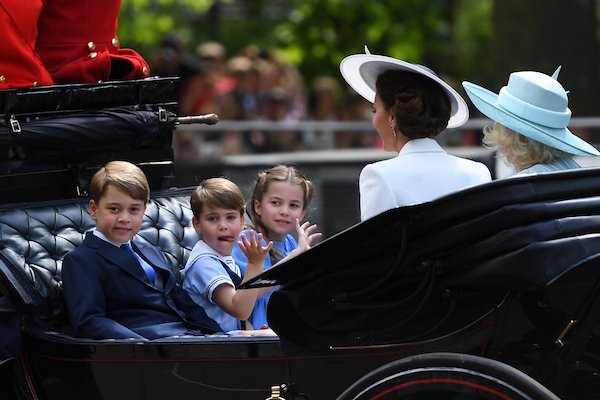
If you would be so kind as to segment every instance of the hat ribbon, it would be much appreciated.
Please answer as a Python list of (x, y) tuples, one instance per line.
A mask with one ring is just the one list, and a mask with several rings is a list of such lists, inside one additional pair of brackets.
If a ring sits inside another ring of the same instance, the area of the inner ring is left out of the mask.
[(506, 86), (500, 90), (498, 97), (498, 105), (513, 114), (525, 120), (544, 126), (551, 128), (560, 129), (564, 128), (568, 125), (571, 116), (571, 112), (567, 107), (565, 111), (554, 111), (539, 107), (528, 102), (526, 102), (512, 95)]

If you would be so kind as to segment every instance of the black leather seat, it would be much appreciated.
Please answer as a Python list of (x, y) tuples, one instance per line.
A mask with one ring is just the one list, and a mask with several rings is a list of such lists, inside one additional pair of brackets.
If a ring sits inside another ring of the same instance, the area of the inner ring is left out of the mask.
[[(83, 199), (74, 199), (41, 204), (24, 204), (0, 206), (0, 283), (19, 310), (25, 314), (31, 314), (36, 325), (43, 329), (60, 329), (65, 323), (61, 295), (61, 281), (60, 274), (63, 258), (67, 253), (80, 245), (86, 232), (94, 227), (95, 223), (89, 213), (88, 201)], [(177, 277), (198, 237), (191, 224), (192, 213), (188, 203), (192, 188), (162, 191), (150, 198), (141, 229), (135, 240), (145, 241), (159, 247), (166, 255)]]

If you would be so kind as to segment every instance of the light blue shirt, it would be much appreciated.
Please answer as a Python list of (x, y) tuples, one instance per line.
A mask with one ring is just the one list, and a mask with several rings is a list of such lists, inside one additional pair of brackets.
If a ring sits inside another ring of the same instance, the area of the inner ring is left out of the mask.
[[(254, 329), (260, 329), (263, 327), (268, 327), (267, 316), (267, 304), (272, 292), (277, 289), (276, 286), (275, 288), (258, 299), (254, 307), (251, 317), (249, 319)], [(295, 239), (292, 235), (288, 235), (284, 241), (273, 241), (273, 247), (281, 254), (282, 258), (286, 256), (298, 246), (298, 245)], [(232, 253), (235, 262), (239, 267), (242, 272), (242, 277), (245, 273), (248, 260), (237, 243), (236, 244)], [(272, 264), (270, 257), (266, 257), (264, 265), (265, 270), (271, 268)], [(246, 229), (239, 235), (245, 235), (248, 237), (250, 231)], [(263, 246), (266, 246), (267, 242), (263, 239)]]
[(517, 175), (522, 175), (540, 173), (545, 173), (573, 169), (581, 168), (579, 164), (571, 158), (567, 157), (565, 158), (559, 158), (550, 163), (537, 164), (531, 167), (525, 169), (521, 171), (519, 171)]
[(222, 264), (221, 260), (236, 274), (241, 277), (240, 270), (231, 256), (223, 256), (200, 239), (196, 244), (192, 250), (185, 267), (181, 272), (183, 279), (182, 287), (188, 293), (195, 303), (203, 307), (207, 315), (215, 321), (221, 328), (225, 332), (236, 330), (240, 330), (240, 321), (236, 318), (225, 311), (213, 301), (213, 294), (215, 289), (220, 285), (225, 284), (235, 287), (234, 283)]

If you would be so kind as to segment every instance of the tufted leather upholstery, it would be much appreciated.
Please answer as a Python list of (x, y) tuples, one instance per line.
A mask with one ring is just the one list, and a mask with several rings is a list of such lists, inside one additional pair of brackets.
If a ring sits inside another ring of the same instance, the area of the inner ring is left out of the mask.
[(192, 189), (187, 190), (179, 190), (176, 196), (170, 197), (162, 196), (151, 200), (148, 205), (141, 229), (135, 240), (145, 241), (156, 246), (163, 251), (171, 265), (173, 272), (178, 276), (180, 271), (184, 266), (194, 245), (198, 240), (198, 236), (191, 224), (192, 216), (189, 200)]
[[(33, 300), (33, 306), (40, 309), (42, 319), (59, 320), (62, 314), (60, 273), (64, 256), (82, 243), (86, 231), (94, 227), (95, 223), (89, 213), (88, 200), (74, 200), (32, 205), (0, 206), (0, 263), (4, 263), (4, 270), (10, 270), (13, 276), (0, 276), (3, 288), (19, 282), (26, 289)], [(149, 201), (141, 229), (135, 239), (155, 245), (163, 251), (177, 276), (184, 265), (198, 237), (191, 224), (192, 213), (189, 204), (189, 198), (192, 188), (165, 191), (157, 194)]]

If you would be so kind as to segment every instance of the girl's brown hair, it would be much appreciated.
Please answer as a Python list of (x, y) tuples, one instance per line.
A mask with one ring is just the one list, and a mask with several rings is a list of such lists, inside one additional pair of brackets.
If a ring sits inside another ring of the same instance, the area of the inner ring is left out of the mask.
[[(296, 167), (280, 164), (268, 169), (263, 170), (259, 172), (255, 183), (250, 202), (250, 215), (255, 231), (262, 233), (266, 240), (268, 237), (268, 233), (266, 228), (262, 222), (260, 216), (256, 212), (254, 205), (256, 201), (262, 201), (263, 196), (268, 190), (270, 183), (275, 182), (284, 182), (301, 186), (304, 194), (303, 203), (303, 210), (306, 210), (312, 199), (314, 192), (314, 184), (304, 176)], [(281, 259), (281, 255), (273, 248), (270, 253), (273, 262), (277, 262)]]

